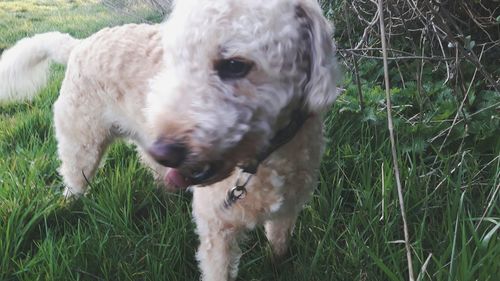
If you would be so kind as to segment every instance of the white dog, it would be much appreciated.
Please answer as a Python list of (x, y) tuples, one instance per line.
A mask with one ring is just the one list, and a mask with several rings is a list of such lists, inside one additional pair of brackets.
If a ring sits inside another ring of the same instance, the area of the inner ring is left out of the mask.
[(129, 25), (104, 29), (81, 41), (60, 33), (46, 33), (22, 40), (4, 53), (0, 61), (0, 100), (30, 98), (45, 84), (50, 62), (67, 63), (67, 70), (54, 111), (56, 135), (61, 163), (60, 171), (65, 183), (67, 196), (86, 192), (86, 180), (92, 177), (107, 146), (117, 137), (126, 137), (136, 143), (143, 159), (168, 186), (211, 185), (194, 189), (193, 213), (201, 243), (197, 255), (204, 281), (235, 280), (240, 255), (238, 239), (244, 231), (264, 223), (267, 236), (276, 255), (284, 254), (298, 213), (313, 191), (323, 147), (322, 116), (336, 97), (334, 47), (330, 37), (331, 29), (316, 0), (178, 0), (168, 20), (160, 25)]

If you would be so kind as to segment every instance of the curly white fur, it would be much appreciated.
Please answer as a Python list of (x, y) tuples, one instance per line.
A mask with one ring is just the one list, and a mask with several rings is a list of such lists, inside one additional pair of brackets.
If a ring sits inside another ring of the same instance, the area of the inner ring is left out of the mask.
[[(62, 162), (60, 170), (66, 185), (65, 195), (82, 194), (86, 189), (86, 179), (92, 177), (107, 146), (117, 137), (125, 137), (136, 143), (144, 160), (160, 179), (168, 169), (158, 164), (144, 151), (157, 139), (183, 139), (189, 148), (188, 164), (223, 158), (227, 169), (233, 169), (237, 163), (254, 157), (282, 127), (289, 123), (292, 111), (303, 103), (311, 115), (296, 136), (288, 143), (270, 155), (261, 165), (249, 185), (247, 197), (227, 209), (222, 207), (228, 191), (236, 180), (234, 174), (206, 188), (194, 188), (193, 214), (201, 240), (197, 255), (204, 281), (235, 280), (241, 251), (238, 247), (238, 240), (244, 232), (264, 223), (273, 250), (278, 256), (284, 253), (298, 213), (313, 191), (323, 147), (322, 114), (336, 98), (336, 72), (335, 49), (330, 38), (332, 30), (315, 0), (260, 0), (246, 1), (224, 0), (177, 0), (169, 20), (159, 25), (128, 25), (104, 29), (86, 39), (78, 40), (59, 33), (42, 34), (22, 41), (6, 52), (0, 61), (0, 99), (30, 98), (45, 82), (49, 61), (68, 64), (60, 95), (54, 106), (54, 117), (59, 156)], [(244, 78), (224, 80), (219, 76), (214, 66), (217, 61), (231, 58), (242, 58), (253, 63), (251, 71)]]

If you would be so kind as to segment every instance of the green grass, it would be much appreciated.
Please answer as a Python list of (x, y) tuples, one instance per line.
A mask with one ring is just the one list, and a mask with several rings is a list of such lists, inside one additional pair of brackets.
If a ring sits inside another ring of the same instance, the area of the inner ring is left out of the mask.
[[(0, 105), (0, 280), (196, 280), (199, 276), (194, 256), (197, 242), (190, 216), (190, 194), (164, 194), (154, 188), (153, 179), (139, 162), (133, 148), (123, 142), (113, 145), (103, 166), (93, 181), (90, 194), (70, 205), (59, 198), (63, 182), (57, 173), (58, 164), (51, 111), (63, 76), (63, 67), (54, 67), (52, 81), (33, 102)], [(362, 111), (356, 103), (356, 91), (347, 77), (347, 91), (338, 101), (326, 121), (328, 145), (321, 170), (321, 179), (312, 202), (305, 207), (298, 222), (288, 258), (277, 265), (273, 265), (268, 244), (261, 229), (252, 233), (244, 246), (239, 280), (407, 280), (406, 261), (400, 212), (395, 188), (387, 129), (380, 103), (384, 92), (370, 81), (363, 81), (368, 108)], [(431, 253), (426, 271), (419, 280), (497, 280), (500, 275), (500, 202), (498, 192), (500, 181), (500, 146), (498, 127), (491, 129), (478, 113), (470, 118), (467, 136), (454, 131), (441, 150), (442, 137), (429, 141), (450, 123), (447, 108), (426, 112), (419, 122), (410, 122), (406, 116), (412, 116), (411, 108), (396, 108), (396, 126), (399, 156), (416, 276)], [(99, 4), (63, 1), (0, 1), (0, 48), (9, 46), (22, 37), (43, 31), (60, 30), (82, 38), (105, 26), (138, 20), (112, 14)], [(412, 91), (393, 88), (395, 105), (416, 104)], [(428, 88), (429, 98), (446, 91), (433, 84)], [(494, 123), (498, 120), (498, 110), (484, 111)], [(426, 108), (438, 108), (439, 102), (420, 105)], [(480, 121), (482, 126), (474, 136), (473, 124)], [(446, 101), (453, 103), (453, 98), (446, 97)]]

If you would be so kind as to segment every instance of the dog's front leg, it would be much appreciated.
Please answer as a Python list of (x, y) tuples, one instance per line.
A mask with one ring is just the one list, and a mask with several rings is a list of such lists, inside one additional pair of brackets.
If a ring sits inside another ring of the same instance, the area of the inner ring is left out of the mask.
[(108, 145), (113, 141), (114, 137), (110, 132), (110, 127), (103, 119), (104, 114), (103, 105), (97, 102), (101, 100), (91, 98), (86, 96), (88, 93), (83, 91), (80, 87), (86, 81), (80, 81), (76, 78), (72, 79), (68, 79), (72, 74), (73, 69), (68, 69), (66, 78), (61, 87), (60, 95), (54, 106), (54, 113), (55, 131), (58, 144), (58, 154), (61, 161), (61, 165), (59, 171), (63, 178), (66, 186), (64, 192), (65, 197), (79, 196), (84, 194), (87, 189), (87, 183), (93, 176)]
[(236, 279), (238, 268), (239, 260), (241, 256), (241, 251), (238, 245), (235, 232), (230, 231), (210, 231), (200, 236), (200, 245), (197, 254), (197, 258), (202, 275), (201, 280), (206, 281), (231, 281)]
[(265, 224), (266, 237), (267, 237), (273, 251), (274, 259), (280, 259), (284, 257), (287, 252), (288, 248), (289, 241), (292, 234), (295, 222), (297, 218), (297, 214), (293, 213), (285, 217), (282, 217), (267, 221)]
[(209, 199), (201, 195), (195, 190), (193, 200), (193, 216), (196, 223), (196, 230), (199, 236), (200, 244), (196, 255), (201, 273), (201, 280), (206, 281), (231, 281), (235, 280), (237, 275), (239, 262), (242, 253), (238, 245), (238, 238), (241, 234), (242, 229), (234, 226), (228, 223), (218, 216), (217, 212), (213, 207)]

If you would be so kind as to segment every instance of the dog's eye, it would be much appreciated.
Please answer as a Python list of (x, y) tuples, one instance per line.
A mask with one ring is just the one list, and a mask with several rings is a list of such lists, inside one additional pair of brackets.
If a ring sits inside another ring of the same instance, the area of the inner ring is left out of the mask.
[(245, 77), (249, 72), (253, 66), (252, 62), (239, 58), (232, 58), (230, 59), (224, 59), (219, 61), (215, 64), (215, 68), (217, 72), (219, 77), (224, 80), (227, 79), (237, 79)]

